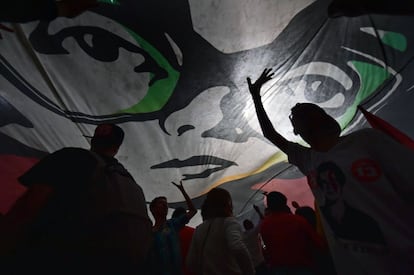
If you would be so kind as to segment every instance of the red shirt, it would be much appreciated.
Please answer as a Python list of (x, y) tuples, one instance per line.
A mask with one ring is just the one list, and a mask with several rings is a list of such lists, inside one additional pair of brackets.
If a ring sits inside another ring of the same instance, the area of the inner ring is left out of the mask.
[(316, 248), (322, 249), (324, 246), (324, 242), (307, 221), (302, 217), (284, 212), (273, 212), (265, 217), (261, 226), (261, 234), (263, 241), (266, 246), (266, 251), (268, 263), (270, 267), (314, 267), (314, 262), (312, 254)]
[(183, 263), (182, 262), (183, 270), (183, 274), (185, 275), (189, 275), (193, 274), (186, 268), (186, 260), (187, 254), (189, 250), (192, 239), (195, 229), (189, 226), (184, 226), (179, 232), (180, 246), (181, 250), (181, 254)]

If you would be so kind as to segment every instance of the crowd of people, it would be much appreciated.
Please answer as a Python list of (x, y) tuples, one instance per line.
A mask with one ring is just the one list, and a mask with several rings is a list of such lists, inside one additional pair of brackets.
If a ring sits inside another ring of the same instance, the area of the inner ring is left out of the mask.
[[(95, 274), (315, 274), (363, 274), (369, 269), (379, 274), (407, 274), (413, 270), (414, 250), (414, 223), (411, 217), (413, 205), (413, 187), (409, 167), (414, 161), (414, 153), (384, 134), (372, 129), (364, 129), (345, 136), (340, 136), (341, 129), (336, 121), (317, 105), (306, 103), (294, 105), (290, 118), (296, 134), (309, 144), (310, 148), (288, 141), (274, 129), (261, 103), (260, 90), (262, 85), (272, 77), (272, 70), (266, 69), (254, 84), (248, 78), (248, 84), (264, 135), (289, 156), (289, 161), (297, 166), (307, 176), (326, 229), (322, 235), (316, 231), (317, 218), (312, 208), (295, 205), (295, 214), (291, 213), (285, 194), (274, 191), (266, 195), (267, 205), (265, 216), (255, 207), (261, 221), (256, 226), (249, 220), (243, 221), (244, 233), (238, 220), (234, 217), (231, 196), (225, 189), (215, 188), (208, 193), (201, 209), (203, 223), (193, 230), (185, 226), (197, 211), (181, 182), (173, 183), (181, 192), (189, 208), (178, 210), (167, 220), (168, 208), (167, 197), (154, 197), (149, 206), (154, 222), (149, 218), (143, 190), (115, 157), (124, 139), (124, 131), (116, 124), (102, 124), (95, 128), (90, 150), (79, 148), (64, 148), (47, 156), (18, 179), (28, 189), (1, 219), (0, 230), (0, 256), (2, 274), (25, 274), (32, 272), (70, 274), (85, 271)], [(399, 163), (388, 161), (397, 156)]]
[[(168, 219), (168, 202), (165, 196), (155, 197), (148, 206), (153, 218), (149, 216), (144, 192), (140, 186), (115, 157), (124, 139), (124, 132), (120, 126), (113, 124), (101, 124), (96, 127), (89, 149), (67, 147), (48, 155), (21, 176), (18, 181), (28, 188), (7, 213), (0, 216), (0, 274), (144, 274), (167, 275), (194, 274), (198, 275), (233, 274), (309, 275), (314, 274), (412, 274), (414, 267), (414, 186), (411, 166), (414, 161), (414, 153), (386, 135), (373, 129), (364, 129), (342, 136), (339, 124), (319, 106), (309, 103), (299, 103), (291, 109), (290, 119), (294, 130), (310, 147), (288, 141), (276, 131), (265, 111), (261, 99), (261, 87), (274, 76), (271, 69), (265, 69), (255, 83), (246, 78), (264, 136), (287, 155), (290, 163), (297, 166), (307, 178), (316, 200), (315, 208), (294, 204), (295, 214), (290, 209), (285, 195), (276, 191), (267, 193), (265, 215), (258, 206), (253, 207), (260, 217), (256, 225), (250, 220), (239, 221), (234, 215), (231, 194), (223, 188), (213, 188), (207, 194), (201, 209), (202, 223), (194, 229), (186, 225), (197, 212), (181, 181), (172, 183), (182, 193), (188, 209), (180, 208)], [(52, 19), (58, 16), (75, 16), (97, 2), (75, 0), (53, 1), (40, 1), (45, 8), (27, 9), (28, 14), (1, 13), (0, 21), (23, 22), (41, 18)]]
[[(84, 272), (95, 274), (158, 274), (162, 275), (203, 274), (364, 274), (366, 270), (375, 270), (377, 274), (409, 274), (414, 262), (414, 224), (411, 218), (413, 198), (413, 189), (408, 170), (400, 170), (414, 162), (414, 153), (385, 135), (372, 129), (363, 129), (346, 136), (340, 136), (341, 131), (337, 122), (317, 105), (306, 103), (294, 105), (290, 118), (296, 134), (309, 144), (310, 148), (288, 141), (274, 129), (261, 103), (260, 94), (261, 86), (272, 77), (272, 71), (266, 68), (256, 82), (246, 79), (264, 135), (289, 156), (289, 161), (298, 166), (308, 178), (310, 186), (315, 195), (318, 216), (312, 207), (292, 203), (295, 213), (288, 207), (286, 195), (276, 191), (266, 194), (266, 208), (263, 215), (259, 207), (253, 206), (259, 217), (259, 223), (255, 225), (251, 220), (243, 220), (244, 231), (234, 215), (231, 194), (223, 188), (215, 188), (209, 191), (201, 208), (202, 223), (195, 228), (185, 226), (197, 212), (181, 181), (172, 183), (182, 194), (187, 204), (187, 209), (177, 209), (168, 220), (168, 202), (165, 196), (155, 197), (148, 206), (154, 221), (149, 218), (144, 192), (124, 167), (115, 157), (124, 139), (124, 132), (120, 126), (113, 124), (102, 124), (97, 126), (92, 137), (90, 150), (68, 147), (47, 155), (18, 179), (28, 189), (0, 220), (0, 257), (2, 274), (25, 274), (29, 272), (69, 274)], [(391, 152), (403, 162), (397, 165), (389, 162)], [(325, 230), (316, 230), (321, 219)], [(378, 144), (390, 150), (378, 151)]]
[(214, 188), (207, 195), (201, 209), (203, 222), (195, 229), (186, 225), (197, 211), (185, 190), (182, 181), (178, 183), (172, 182), (181, 192), (187, 204), (187, 208), (177, 208), (168, 220), (168, 202), (165, 196), (155, 197), (148, 206), (153, 218), (153, 223), (148, 214), (144, 192), (115, 156), (124, 139), (124, 131), (116, 124), (102, 124), (95, 128), (90, 150), (67, 147), (48, 155), (18, 179), (27, 189), (26, 193), (18, 199), (9, 212), (2, 217), (0, 229), (2, 274), (25, 274), (29, 272), (71, 274), (82, 271), (98, 274), (158, 274), (162, 275), (197, 274), (277, 274), (268, 272), (279, 267), (312, 271), (314, 267), (312, 249), (325, 249), (325, 245), (312, 226), (304, 217), (290, 213), (285, 195), (274, 191), (267, 195), (267, 215), (262, 214), (258, 206), (254, 207), (260, 217), (260, 224), (254, 225), (249, 219), (243, 222), (245, 229), (243, 233), (240, 222), (233, 216), (232, 198), (229, 192), (221, 188)]

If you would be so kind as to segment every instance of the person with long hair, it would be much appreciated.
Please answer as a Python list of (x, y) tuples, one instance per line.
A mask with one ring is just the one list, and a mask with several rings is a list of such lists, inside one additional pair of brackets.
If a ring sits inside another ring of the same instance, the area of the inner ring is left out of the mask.
[(232, 198), (227, 190), (220, 188), (213, 188), (207, 195), (201, 209), (201, 214), (204, 222), (196, 228), (187, 258), (187, 266), (196, 274), (210, 275), (221, 274), (235, 275), (246, 274), (255, 274), (253, 263), (247, 248), (243, 240), (241, 227), (237, 220), (233, 216)]

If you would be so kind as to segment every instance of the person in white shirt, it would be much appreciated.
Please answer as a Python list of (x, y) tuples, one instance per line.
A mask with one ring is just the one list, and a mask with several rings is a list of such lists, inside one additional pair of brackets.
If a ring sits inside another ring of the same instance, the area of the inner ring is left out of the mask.
[(299, 103), (291, 109), (290, 119), (295, 133), (311, 146), (310, 148), (288, 141), (275, 130), (263, 106), (261, 99), (260, 90), (263, 84), (273, 77), (272, 69), (265, 69), (257, 81), (253, 83), (247, 78), (249, 88), (264, 136), (288, 155), (289, 162), (297, 166), (306, 177), (319, 206), (326, 235), (338, 274), (411, 274), (414, 267), (414, 220), (412, 216), (414, 209), (414, 171), (412, 167), (414, 160), (414, 152), (378, 130), (368, 128), (356, 131), (348, 135), (341, 136), (341, 128), (334, 118), (327, 114), (325, 110), (312, 103)]
[(215, 188), (210, 190), (202, 206), (201, 213), (204, 222), (201, 225), (197, 226), (192, 240), (187, 258), (187, 264), (190, 270), (196, 274), (211, 275), (250, 275), (255, 274), (253, 263), (249, 252), (243, 240), (241, 227), (237, 220), (233, 216), (232, 200), (230, 194), (227, 190), (220, 188)]

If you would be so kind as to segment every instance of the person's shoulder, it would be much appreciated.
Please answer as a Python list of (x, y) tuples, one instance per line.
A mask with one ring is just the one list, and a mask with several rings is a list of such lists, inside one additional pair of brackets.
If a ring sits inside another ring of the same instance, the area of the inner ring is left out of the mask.
[(290, 214), (288, 218), (289, 219), (293, 220), (298, 223), (301, 224), (308, 224), (307, 220), (303, 217), (299, 215), (294, 214)]
[(203, 228), (207, 226), (208, 226), (209, 221), (207, 220), (204, 221), (195, 227), (195, 231), (198, 231)]
[(49, 156), (67, 158), (65, 159), (76, 158), (93, 158), (93, 156), (89, 150), (83, 148), (73, 147), (65, 147), (63, 148), (58, 150), (50, 154)]
[(182, 215), (177, 217), (168, 219), (166, 222), (168, 226), (174, 226), (179, 225), (183, 227), (184, 227), (187, 222), (188, 222), (188, 217), (187, 219), (186, 215)]
[(54, 154), (56, 153), (63, 154), (61, 153), (74, 154), (82, 154), (89, 153), (90, 151), (90, 150), (78, 147), (64, 147), (60, 149), (55, 151)]
[(89, 177), (89, 174), (93, 171), (96, 166), (96, 159), (90, 154), (89, 150), (73, 147), (65, 147), (54, 152), (46, 156), (21, 176), (19, 178), (20, 183), (27, 186), (41, 182), (55, 186), (64, 185), (63, 182), (67, 183), (76, 179)]
[(286, 212), (277, 212), (270, 215), (269, 216), (269, 223), (281, 223), (290, 222), (297, 223), (301, 223), (304, 218), (298, 215)]
[(370, 128), (361, 128), (341, 136), (340, 137), (338, 144), (335, 146), (348, 146), (357, 144), (361, 145), (362, 143), (363, 145), (365, 140), (369, 140), (378, 135), (377, 130)]
[(49, 166), (53, 167), (61, 165), (63, 163), (72, 163), (76, 164), (77, 163), (82, 162), (82, 160), (90, 160), (92, 163), (93, 157), (88, 150), (82, 148), (70, 147), (65, 147), (48, 154), (43, 158), (34, 166)]
[(296, 142), (290, 141), (288, 143), (288, 149), (293, 149), (308, 150), (312, 150), (312, 148), (308, 147), (307, 147)]
[(307, 156), (308, 156), (314, 152), (314, 149), (307, 147), (295, 142), (290, 142), (292, 141), (288, 142), (287, 153), (289, 161), (289, 162), (294, 164), (297, 165), (297, 162), (302, 162), (302, 157)]
[(370, 137), (387, 136), (382, 131), (372, 128), (361, 128), (347, 135), (349, 137), (355, 137), (362, 138), (367, 137), (372, 138)]
[(209, 223), (216, 227), (232, 228), (236, 226), (236, 227), (240, 227), (240, 231), (241, 229), (241, 227), (239, 221), (234, 217), (217, 217), (208, 221)]
[(382, 143), (390, 144), (394, 143), (397, 144), (398, 142), (390, 136), (384, 132), (380, 130), (372, 128), (363, 128), (356, 131), (355, 131), (347, 136), (351, 142), (354, 142), (354, 140), (357, 140), (359, 145), (368, 146), (377, 146)]

